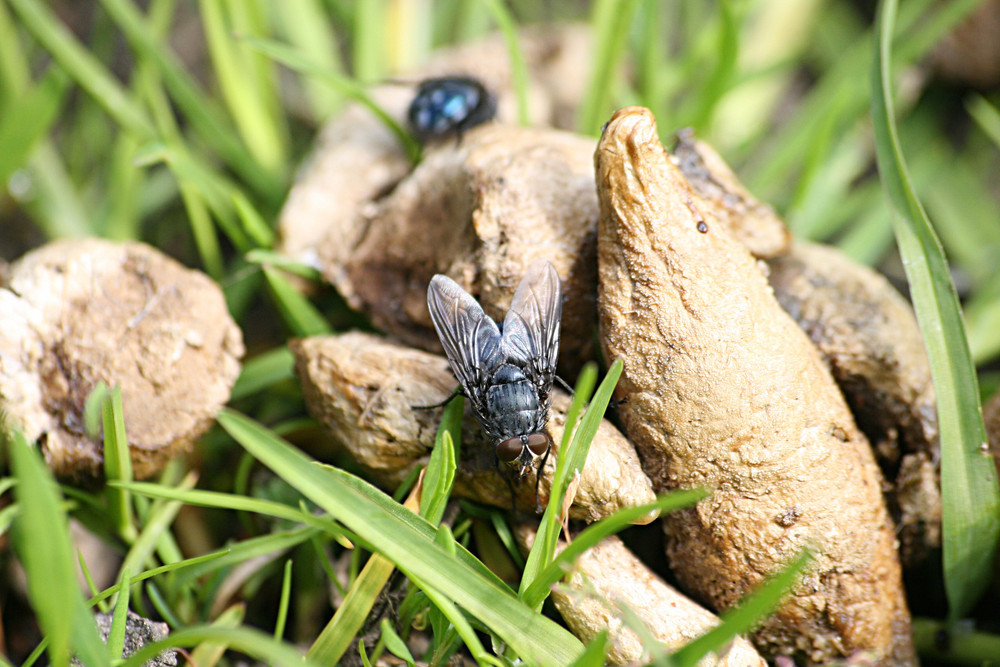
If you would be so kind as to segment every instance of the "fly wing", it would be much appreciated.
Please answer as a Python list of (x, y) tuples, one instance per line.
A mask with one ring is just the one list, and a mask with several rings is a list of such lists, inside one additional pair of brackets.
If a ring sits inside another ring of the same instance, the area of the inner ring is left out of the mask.
[(553, 265), (548, 260), (539, 260), (530, 266), (514, 294), (510, 309), (504, 320), (501, 346), (508, 359), (521, 364), (536, 373), (535, 380), (550, 384), (555, 371), (560, 336), (561, 298), (559, 277)]
[(482, 386), (489, 370), (498, 363), (501, 338), (497, 324), (487, 315), (476, 300), (449, 277), (438, 274), (433, 277), (428, 288), (428, 306), (431, 317), (453, 371), (469, 397), (475, 401), (479, 400)]

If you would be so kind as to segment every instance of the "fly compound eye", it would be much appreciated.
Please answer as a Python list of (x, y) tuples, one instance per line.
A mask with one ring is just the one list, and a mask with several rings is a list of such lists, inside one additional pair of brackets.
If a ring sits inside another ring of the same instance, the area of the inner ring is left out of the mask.
[(528, 448), (534, 456), (542, 456), (548, 451), (551, 441), (550, 437), (544, 433), (534, 433), (527, 436), (527, 446)]
[(516, 460), (521, 454), (523, 450), (523, 446), (519, 437), (513, 437), (502, 442), (497, 446), (496, 455), (499, 460), (504, 463), (510, 463)]

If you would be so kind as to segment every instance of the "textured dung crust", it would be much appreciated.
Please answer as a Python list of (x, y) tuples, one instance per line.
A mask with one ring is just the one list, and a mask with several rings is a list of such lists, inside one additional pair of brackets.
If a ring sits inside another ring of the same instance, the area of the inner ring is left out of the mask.
[(148, 245), (88, 239), (54, 242), (28, 254), (12, 265), (10, 279), (0, 296), (3, 325), (0, 329), (0, 411), (32, 441), (37, 441), (56, 475), (83, 480), (103, 474), (103, 436), (90, 437), (84, 427), (84, 405), (99, 382), (122, 388), (125, 423), (134, 471), (137, 477), (149, 477), (184, 450), (211, 425), (218, 410), (226, 403), (240, 369), (239, 359), (243, 353), (242, 333), (228, 314), (221, 288), (203, 273), (189, 269)]
[[(617, 536), (611, 536), (582, 554), (574, 563), (572, 573), (563, 585), (557, 585), (552, 590), (551, 599), (573, 633), (585, 643), (589, 643), (600, 631), (610, 631), (611, 645), (605, 659), (609, 665), (641, 665), (646, 651), (638, 635), (623, 625), (623, 608), (644, 623), (647, 632), (669, 650), (676, 650), (719, 624), (719, 618), (662, 580), (628, 549)], [(766, 667), (766, 663), (746, 639), (737, 636), (721, 654), (711, 654), (698, 663), (699, 667)], [(527, 553), (534, 541), (536, 526), (520, 525), (514, 531), (523, 552)], [(566, 542), (559, 542), (557, 553), (566, 547)]]
[(884, 475), (893, 483), (886, 495), (900, 541), (901, 558), (906, 565), (918, 562), (940, 544), (941, 503), (937, 466), (939, 451), (936, 399), (922, 335), (911, 307), (881, 274), (856, 263), (831, 246), (796, 241), (787, 254), (769, 261), (769, 281), (779, 302), (813, 341), (848, 401), (857, 422), (871, 442)]
[(880, 474), (870, 449), (812, 343), (779, 306), (755, 260), (715, 220), (696, 208), (685, 180), (663, 150), (650, 111), (633, 106), (617, 112), (606, 127), (595, 156), (601, 215), (598, 238), (600, 327), (605, 359), (621, 358), (626, 365), (618, 389), (622, 421), (656, 490), (709, 486), (716, 493), (692, 509), (666, 518), (671, 565), (685, 589), (721, 610), (730, 606), (808, 545), (817, 555), (807, 574), (779, 610), (755, 633), (755, 643), (769, 656), (788, 654), (807, 664), (822, 664), (862, 650), (873, 651), (885, 664), (906, 665), (916, 663), (892, 526), (882, 500)]
[(743, 185), (729, 166), (716, 151), (704, 142), (695, 138), (691, 129), (677, 133), (677, 142), (672, 151), (673, 159), (691, 188), (698, 208), (721, 224), (756, 257), (764, 259), (775, 257), (787, 251), (791, 244), (791, 234), (772, 208), (754, 197)]

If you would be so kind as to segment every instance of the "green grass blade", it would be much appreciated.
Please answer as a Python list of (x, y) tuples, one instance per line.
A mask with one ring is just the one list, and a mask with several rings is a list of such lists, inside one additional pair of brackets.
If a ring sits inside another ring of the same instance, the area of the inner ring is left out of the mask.
[(112, 618), (112, 622), (107, 640), (108, 655), (111, 660), (116, 660), (122, 657), (125, 644), (126, 625), (129, 602), (129, 591), (128, 582), (130, 578), (128, 568), (124, 568), (121, 572), (119, 580), (119, 591)]
[[(923, 618), (913, 618), (913, 626), (914, 644), (920, 657), (928, 664), (976, 665), (986, 667), (996, 664), (996, 659), (1000, 654), (1000, 634), (972, 630), (974, 626), (962, 624), (957, 627), (949, 627), (949, 623)], [(948, 641), (942, 643), (942, 636), (948, 636)]]
[(48, 134), (56, 120), (68, 88), (69, 80), (61, 68), (54, 66), (49, 68), (39, 81), (27, 94), (18, 96), (15, 103), (12, 97), (4, 106), (0, 115), (0, 183), (7, 183), (11, 175), (22, 166), (36, 145)]
[(383, 618), (380, 625), (381, 635), (381, 641), (385, 643), (386, 648), (391, 654), (404, 661), (408, 667), (416, 667), (415, 661), (406, 644), (398, 634), (396, 633), (388, 619)]
[(201, 139), (210, 146), (267, 201), (279, 202), (285, 194), (285, 185), (282, 179), (264, 169), (253, 157), (232, 129), (229, 120), (212, 102), (213, 98), (202, 91), (190, 74), (186, 72), (176, 56), (158, 39), (157, 34), (135, 4), (126, 0), (101, 0), (101, 4), (141, 59), (154, 65), (171, 97)]
[(292, 569), (293, 561), (289, 558), (285, 563), (282, 581), (281, 592), (278, 607), (278, 612), (273, 635), (276, 640), (280, 640), (283, 636), (285, 631), (290, 600), (292, 577)]
[[(519, 594), (524, 600), (524, 594), (538, 576), (553, 560), (560, 530), (559, 520), (563, 495), (567, 486), (575, 474), (583, 468), (591, 443), (605, 412), (623, 368), (622, 361), (616, 360), (609, 369), (607, 374), (595, 393), (578, 426), (574, 430), (575, 417), (572, 406), (567, 415), (566, 432), (573, 431), (572, 439), (568, 447), (561, 447), (549, 501), (539, 527), (535, 542), (529, 555), (521, 581)], [(597, 372), (592, 366), (585, 366), (575, 391), (574, 402), (587, 400)], [(528, 604), (533, 608), (538, 608), (541, 599)]]
[(675, 652), (672, 657), (672, 664), (678, 667), (693, 667), (711, 652), (720, 652), (734, 637), (747, 633), (752, 630), (773, 611), (798, 580), (812, 558), (811, 552), (803, 551), (782, 570), (735, 606), (720, 616), (720, 624)]
[(248, 252), (244, 257), (247, 262), (253, 264), (268, 265), (312, 282), (322, 283), (324, 279), (321, 272), (315, 267), (305, 264), (295, 258), (274, 251), (263, 249), (256, 249)]
[[(164, 573), (180, 570), (198, 565), (219, 558), (227, 552), (223, 551), (208, 554), (161, 566), (130, 577), (126, 585), (131, 586)], [(120, 584), (116, 584), (92, 596), (87, 602), (88, 606), (98, 605), (120, 591)]]
[(211, 210), (221, 229), (241, 252), (247, 252), (253, 247), (238, 220), (235, 199), (240, 194), (237, 187), (217, 171), (208, 167), (200, 160), (191, 154), (187, 147), (178, 138), (172, 138), (163, 143), (149, 144), (137, 154), (137, 163), (148, 164), (161, 161), (167, 164), (176, 177), (182, 194), (196, 200), (201, 207), (206, 209), (204, 231), (194, 227), (194, 215), (190, 212), (193, 230), (196, 235), (203, 234), (211, 237), (210, 241), (216, 243), (214, 226), (206, 210)]
[(74, 568), (74, 558), (65, 515), (55, 481), (37, 452), (20, 433), (14, 431), (6, 446), (16, 482), (15, 494), (20, 510), (14, 521), (14, 543), (17, 555), (26, 573), (29, 598), (48, 641), (51, 664), (60, 667), (68, 665), (70, 656), (76, 653), (85, 664), (95, 667), (109, 665), (106, 650), (97, 633), (96, 626), (79, 593)]
[(254, 422), (226, 409), (218, 416), (219, 424), (256, 458), (387, 557), (409, 576), (416, 578), (465, 609), (493, 630), (526, 661), (546, 665), (563, 665), (572, 661), (582, 650), (580, 643), (564, 629), (521, 603), (506, 586), (480, 564), (460, 546), (454, 556), (435, 542), (437, 532), (431, 524), (400, 506), (374, 488), (344, 474), (332, 474)]
[(605, 657), (611, 646), (607, 629), (599, 631), (586, 646), (584, 653), (570, 666), (573, 667), (602, 667), (605, 663)]
[[(214, 667), (219, 664), (228, 664), (220, 660), (226, 649), (225, 643), (214, 643), (209, 640), (200, 644), (190, 651), (190, 659), (186, 662), (190, 665), (195, 665), (199, 667)], [(241, 604), (234, 604), (212, 621), (211, 626), (219, 628), (233, 628), (240, 627), (246, 615), (245, 606)]]
[(461, 443), (461, 425), (465, 403), (464, 398), (457, 396), (448, 403), (443, 412), (441, 422), (424, 477), (420, 503), (420, 515), (436, 526), (440, 521), (450, 496), (456, 468), (456, 462), (460, 456), (456, 443)]
[[(331, 72), (343, 72), (343, 66), (339, 53), (341, 38), (334, 30), (331, 24), (329, 13), (323, 8), (321, 0), (296, 0), (296, 2), (272, 4), (272, 11), (276, 12), (284, 33), (285, 41), (296, 44), (311, 61)], [(310, 77), (302, 79), (302, 84), (311, 107), (313, 120), (317, 123), (327, 118), (342, 101), (342, 97), (333, 90)]]
[(513, 85), (517, 100), (518, 123), (522, 125), (529, 125), (528, 89), (529, 81), (527, 67), (524, 55), (519, 42), (517, 28), (514, 19), (503, 2), (499, 0), (483, 0), (503, 36), (510, 61), (510, 68)]
[(392, 561), (378, 554), (373, 554), (354, 582), (335, 613), (308, 651), (307, 656), (318, 664), (331, 665), (338, 663), (357, 635), (367, 618), (376, 599), (383, 589), (395, 567)]
[(322, 664), (305, 657), (293, 646), (277, 641), (264, 632), (246, 627), (231, 628), (215, 626), (195, 626), (172, 631), (170, 635), (162, 640), (148, 644), (121, 663), (119, 667), (140, 667), (163, 651), (171, 648), (200, 646), (207, 643), (223, 645), (264, 662), (284, 667), (321, 667)]
[(134, 482), (127, 484), (116, 484), (127, 488), (140, 495), (176, 501), (185, 504), (237, 511), (251, 512), (308, 525), (332, 536), (346, 547), (350, 547), (350, 540), (345, 541), (345, 532), (342, 527), (328, 519), (314, 516), (309, 512), (277, 501), (213, 491), (177, 488), (151, 483)]
[(979, 127), (991, 140), (1000, 149), (1000, 111), (986, 99), (979, 95), (971, 95), (966, 104), (966, 108)]
[(653, 511), (666, 513), (693, 505), (710, 494), (706, 491), (698, 490), (681, 490), (659, 497), (655, 502), (641, 506), (625, 508), (589, 526), (578, 534), (568, 546), (553, 559), (551, 563), (534, 578), (521, 596), (524, 601), (532, 607), (536, 607), (548, 596), (551, 586), (561, 580), (574, 561), (585, 551), (591, 548), (605, 538), (622, 530)]
[(421, 154), (422, 148), (412, 135), (391, 116), (378, 106), (361, 85), (354, 80), (332, 71), (309, 59), (307, 55), (288, 45), (269, 40), (247, 38), (245, 42), (266, 55), (298, 72), (316, 77), (326, 83), (343, 96), (356, 101), (367, 109), (392, 131), (399, 140), (412, 162), (416, 162)]
[(972, 297), (966, 305), (965, 318), (969, 342), (974, 362), (979, 363), (984, 363), (993, 359), (1000, 355), (1000, 300), (1000, 284), (995, 284), (991, 287), (987, 287)]
[(690, 116), (685, 118), (681, 125), (694, 127), (697, 133), (705, 133), (710, 127), (713, 112), (719, 101), (731, 86), (735, 73), (740, 44), (740, 36), (731, 0), (723, 0), (717, 4), (718, 22), (716, 44), (711, 61), (712, 66), (705, 80), (697, 86), (693, 110)]
[[(561, 528), (560, 520), (561, 506), (567, 484), (570, 480), (568, 473), (572, 448), (579, 430), (578, 416), (593, 392), (597, 376), (595, 364), (587, 364), (581, 371), (574, 390), (574, 395), (567, 413), (564, 432), (558, 453), (547, 505), (539, 526), (533, 547), (530, 551), (523, 570), (519, 587), (519, 597), (523, 599), (523, 594), (541, 571), (552, 561)], [(537, 604), (531, 608), (539, 609)]]
[(230, 401), (238, 400), (261, 391), (278, 383), (295, 377), (294, 368), (294, 354), (286, 347), (281, 347), (262, 353), (243, 364), (240, 375), (237, 380), (230, 395)]
[(220, 0), (199, 0), (200, 15), (220, 92), (238, 131), (247, 148), (261, 165), (271, 173), (281, 173), (287, 161), (287, 149), (284, 132), (277, 119), (271, 100), (277, 97), (272, 78), (267, 70), (261, 71), (260, 63), (253, 61), (260, 58), (259, 54), (250, 52), (236, 35), (252, 34), (257, 22), (253, 18), (252, 2), (231, 3)]
[(14, 8), (23, 23), (62, 68), (120, 125), (127, 131), (148, 139), (154, 135), (153, 126), (145, 112), (126, 92), (111, 73), (77, 40), (69, 30), (43, 3), (32, 0), (10, 0), (9, 4)]
[(968, 613), (981, 594), (987, 590), (1000, 533), (1000, 495), (994, 463), (984, 452), (985, 434), (977, 383), (955, 292), (941, 246), (910, 184), (895, 127), (890, 75), (890, 55), (896, 10), (896, 0), (882, 2), (877, 19), (877, 56), (873, 61), (871, 98), (879, 171), (893, 214), (893, 224), (910, 287), (916, 313), (924, 336), (938, 402), (941, 446), (943, 549), (945, 587), (949, 602), (949, 618), (955, 620)]
[(263, 270), (267, 283), (277, 308), (289, 328), (296, 336), (303, 337), (333, 333), (327, 321), (302, 293), (295, 289), (293, 285), (276, 269), (265, 266)]
[(366, 82), (376, 81), (385, 75), (387, 57), (385, 52), (387, 25), (386, 27), (387, 0), (369, 0), (356, 4), (354, 13), (352, 62), (355, 76), (360, 80)]
[[(122, 568), (128, 568), (133, 571), (141, 571), (148, 558), (152, 555), (164, 533), (168, 532), (181, 508), (181, 503), (176, 501), (167, 501), (152, 509), (146, 519), (141, 531), (130, 547), (122, 563)], [(195, 483), (196, 477), (194, 473), (189, 473), (181, 483), (182, 488), (191, 488)]]
[(439, 593), (429, 586), (424, 585), (419, 579), (414, 579), (414, 584), (420, 588), (431, 602), (453, 626), (466, 645), (478, 665), (491, 664), (500, 667), (503, 663), (497, 658), (488, 653), (480, 641), (474, 629), (460, 609), (445, 596)]
[[(117, 386), (105, 396), (102, 408), (104, 435), (105, 476), (107, 481), (131, 482), (133, 477), (129, 448), (125, 430), (121, 388)], [(108, 485), (105, 492), (111, 521), (118, 533), (128, 542), (132, 541), (136, 534), (130, 494), (125, 487)]]
[(250, 239), (260, 248), (271, 248), (275, 242), (275, 234), (262, 215), (253, 205), (245, 194), (234, 187), (232, 191), (232, 199), (234, 207), (239, 217), (243, 230)]
[[(247, 562), (251, 559), (265, 557), (274, 558), (306, 542), (317, 534), (316, 528), (299, 528), (291, 530), (275, 532), (234, 543), (201, 557), (199, 562), (184, 561), (173, 565), (176, 570), (175, 579), (176, 585), (183, 585), (227, 567), (240, 565)], [(175, 566), (184, 563), (191, 563), (180, 569)]]
[(584, 134), (595, 135), (612, 110), (609, 105), (610, 97), (617, 69), (624, 54), (633, 15), (637, 6), (636, 0), (598, 0), (594, 5), (591, 25), (596, 35), (594, 53), (592, 60), (587, 91), (580, 108), (577, 120), (577, 130)]

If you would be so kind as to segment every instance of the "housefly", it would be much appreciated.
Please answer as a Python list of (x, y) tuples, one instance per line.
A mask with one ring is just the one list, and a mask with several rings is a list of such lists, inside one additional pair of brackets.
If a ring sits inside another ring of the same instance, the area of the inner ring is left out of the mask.
[(548, 260), (540, 260), (530, 266), (515, 292), (511, 306), (500, 328), (475, 299), (451, 279), (441, 274), (433, 276), (428, 289), (428, 306), (432, 319), (453, 371), (470, 401), (487, 437), (496, 448), (495, 460), (506, 468), (508, 481), (514, 476), (522, 480), (533, 468), (536, 472), (536, 505), (538, 501), (538, 482), (551, 449), (552, 440), (544, 430), (547, 420), (560, 336), (561, 300), (559, 276)]
[(418, 139), (423, 142), (461, 133), (494, 118), (497, 110), (496, 99), (481, 82), (474, 78), (463, 76), (450, 76), (424, 80), (419, 84), (416, 94), (409, 107), (407, 115), (411, 130)]

